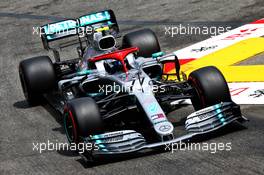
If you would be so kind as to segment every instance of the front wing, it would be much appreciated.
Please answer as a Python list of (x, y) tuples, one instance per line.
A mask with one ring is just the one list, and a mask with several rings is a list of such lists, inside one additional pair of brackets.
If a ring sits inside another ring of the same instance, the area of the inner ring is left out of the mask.
[(223, 103), (217, 104), (203, 109), (195, 112), (188, 116), (186, 120), (185, 127), (187, 134), (167, 141), (162, 141), (154, 143), (147, 143), (147, 140), (139, 133), (133, 130), (126, 130), (110, 132), (102, 134), (92, 136), (85, 138), (85, 143), (93, 143), (98, 148), (91, 151), (87, 151), (82, 154), (83, 157), (87, 157), (91, 156), (95, 157), (99, 156), (116, 155), (122, 155), (142, 151), (140, 150), (151, 149), (169, 145), (175, 143), (183, 142), (188, 140), (194, 137), (194, 136), (201, 135), (212, 132), (221, 128), (235, 121), (242, 122), (248, 120), (240, 114), (241, 112), (239, 106), (232, 102), (225, 102)]

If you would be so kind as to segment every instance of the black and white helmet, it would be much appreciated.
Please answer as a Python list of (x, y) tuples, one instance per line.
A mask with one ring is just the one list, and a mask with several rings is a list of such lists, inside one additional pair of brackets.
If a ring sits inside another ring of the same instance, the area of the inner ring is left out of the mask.
[(93, 34), (93, 39), (92, 44), (95, 49), (104, 51), (107, 50), (113, 49), (116, 45), (116, 41), (113, 35), (107, 34), (109, 35), (105, 35), (105, 33), (103, 32), (97, 32)]

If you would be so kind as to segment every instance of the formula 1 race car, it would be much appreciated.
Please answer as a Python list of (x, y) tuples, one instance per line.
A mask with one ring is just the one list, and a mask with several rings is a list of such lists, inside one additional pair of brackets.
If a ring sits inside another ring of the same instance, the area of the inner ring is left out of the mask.
[[(82, 16), (77, 19), (66, 20), (42, 26), (40, 31), (43, 44), (45, 49), (53, 51), (55, 59), (55, 63), (47, 56), (40, 56), (21, 61), (19, 65), (19, 74), (24, 95), (29, 104), (38, 104), (43, 97), (57, 110), (64, 116), (64, 125), (67, 138), (70, 143), (92, 143), (95, 148), (81, 154), (87, 158), (109, 155), (117, 155), (136, 152), (145, 149), (155, 148), (189, 139), (196, 135), (202, 135), (216, 130), (235, 121), (240, 122), (246, 120), (241, 114), (239, 106), (232, 102), (228, 87), (224, 77), (216, 67), (211, 66), (198, 69), (191, 73), (188, 78), (180, 71), (180, 65), (176, 55), (165, 55), (161, 50), (156, 36), (152, 30), (146, 29), (135, 31), (127, 34), (122, 37), (119, 32), (119, 28), (114, 14), (111, 9)], [(186, 118), (185, 126), (186, 134), (175, 137), (173, 124), (167, 119), (166, 114), (172, 111), (171, 102), (182, 99), (190, 99), (196, 111)], [(61, 60), (59, 50), (76, 45), (78, 57), (74, 58)], [(165, 64), (175, 64), (175, 74), (168, 74), (164, 73)], [(58, 46), (50, 47), (56, 41), (65, 41)], [(168, 79), (169, 76), (176, 76), (174, 81)]]

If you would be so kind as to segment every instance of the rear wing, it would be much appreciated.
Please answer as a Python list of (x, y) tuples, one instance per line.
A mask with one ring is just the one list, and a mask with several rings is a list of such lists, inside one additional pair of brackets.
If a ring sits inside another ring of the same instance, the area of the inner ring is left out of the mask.
[(50, 42), (69, 37), (79, 35), (81, 30), (81, 32), (86, 31), (86, 27), (91, 27), (94, 31), (98, 28), (104, 27), (108, 27), (118, 33), (119, 29), (114, 12), (111, 10), (107, 10), (103, 11), (97, 12), (81, 16), (79, 18), (75, 19), (69, 19), (43, 25), (40, 29), (41, 37), (44, 48), (48, 50), (51, 49), (49, 45)]

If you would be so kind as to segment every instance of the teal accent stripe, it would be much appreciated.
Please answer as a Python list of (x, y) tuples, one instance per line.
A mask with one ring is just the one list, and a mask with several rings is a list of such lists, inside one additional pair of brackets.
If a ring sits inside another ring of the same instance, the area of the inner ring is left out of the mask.
[(105, 145), (101, 144), (97, 145), (101, 148), (105, 148)]
[(77, 74), (78, 76), (85, 75), (92, 73), (92, 71), (90, 70), (82, 70), (84, 71), (77, 72)]
[(224, 124), (226, 124), (224, 116), (222, 113), (221, 106), (220, 104), (216, 104), (218, 105), (214, 105), (214, 109), (216, 109), (216, 113), (219, 114), (217, 116), (224, 126)]

